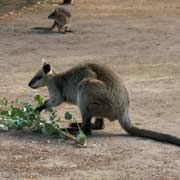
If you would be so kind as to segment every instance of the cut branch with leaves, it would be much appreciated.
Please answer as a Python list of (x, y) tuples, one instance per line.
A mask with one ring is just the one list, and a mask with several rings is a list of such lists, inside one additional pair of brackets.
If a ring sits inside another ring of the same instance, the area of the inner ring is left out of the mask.
[[(28, 103), (22, 102), (18, 99), (17, 98), (14, 102), (10, 102), (6, 99), (4, 98), (0, 100), (0, 131), (7, 131), (13, 129), (19, 130), (27, 128), (33, 129), (31, 130), (34, 131), (42, 133), (48, 136), (62, 138), (67, 138), (72, 140), (79, 144), (84, 145), (86, 144), (87, 139), (85, 135), (78, 125), (78, 128), (77, 135), (72, 135), (74, 134), (69, 133), (68, 128), (63, 128), (60, 126), (61, 118), (58, 117), (56, 113), (53, 109), (49, 109), (48, 108), (46, 117), (43, 117), (39, 112), (34, 109), (32, 105)], [(34, 98), (36, 105), (37, 106), (41, 106), (43, 103), (43, 99), (40, 95), (36, 95)], [(64, 116), (64, 120), (74, 121), (77, 122), (72, 116), (69, 112), (66, 112)]]

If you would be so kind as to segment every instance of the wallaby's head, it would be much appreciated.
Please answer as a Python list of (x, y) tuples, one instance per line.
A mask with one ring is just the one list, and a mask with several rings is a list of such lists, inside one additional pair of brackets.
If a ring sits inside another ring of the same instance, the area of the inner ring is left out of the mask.
[(58, 15), (57, 13), (57, 9), (55, 9), (48, 17), (48, 19), (56, 19)]
[(31, 80), (28, 85), (32, 88), (35, 89), (42, 87), (47, 86), (48, 77), (51, 70), (50, 64), (49, 64), (45, 62), (43, 63), (43, 67), (35, 74)]

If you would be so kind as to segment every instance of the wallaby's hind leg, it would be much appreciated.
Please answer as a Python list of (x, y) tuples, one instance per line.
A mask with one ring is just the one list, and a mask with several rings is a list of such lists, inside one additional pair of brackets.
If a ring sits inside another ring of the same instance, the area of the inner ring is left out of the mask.
[(81, 128), (86, 135), (91, 135), (91, 119), (92, 117), (88, 109), (89, 108), (89, 104), (84, 101), (86, 99), (83, 99), (83, 96), (87, 96), (83, 93), (81, 97), (80, 98), (80, 102), (79, 106), (82, 118)]
[(132, 126), (129, 115), (128, 109), (126, 109), (121, 115), (118, 120), (119, 120), (119, 122), (123, 129), (130, 134), (131, 134), (130, 131), (132, 127)]
[(65, 24), (62, 28), (62, 30), (64, 33), (69, 32), (71, 32), (70, 28), (70, 24)]
[(59, 33), (62, 32), (62, 25), (61, 27), (58, 23), (57, 28), (58, 26), (58, 31)]
[(104, 119), (102, 118), (96, 118), (94, 123), (91, 124), (91, 128), (97, 130), (105, 129), (104, 128)]
[(64, 33), (64, 19), (58, 19), (57, 21), (56, 19), (57, 28), (59, 33), (62, 32), (60, 33)]
[(49, 31), (52, 31), (55, 27), (57, 24), (55, 21), (53, 24), (49, 29)]
[[(82, 117), (82, 123), (81, 127), (85, 134), (90, 134), (91, 130), (91, 118), (94, 117), (102, 117), (107, 114), (104, 112), (108, 112), (111, 111), (110, 103), (106, 92), (106, 88), (105, 84), (101, 81), (91, 78), (89, 78), (84, 80), (79, 84), (78, 93), (78, 103)], [(100, 124), (101, 126), (102, 124), (102, 120)]]
[(83, 121), (82, 120), (81, 128), (84, 133), (84, 134), (89, 135), (91, 135), (91, 118), (88, 114), (84, 114), (82, 117)]
[(66, 27), (62, 25), (57, 24), (59, 25), (57, 25), (58, 29), (58, 32), (61, 33), (66, 33)]

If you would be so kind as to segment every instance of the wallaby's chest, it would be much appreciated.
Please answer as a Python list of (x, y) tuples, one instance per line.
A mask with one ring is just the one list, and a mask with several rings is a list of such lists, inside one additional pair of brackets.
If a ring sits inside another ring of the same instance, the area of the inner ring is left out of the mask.
[(49, 81), (51, 82), (48, 82), (48, 91), (50, 99), (57, 99), (60, 95), (61, 97), (61, 91), (57, 84), (53, 81)]

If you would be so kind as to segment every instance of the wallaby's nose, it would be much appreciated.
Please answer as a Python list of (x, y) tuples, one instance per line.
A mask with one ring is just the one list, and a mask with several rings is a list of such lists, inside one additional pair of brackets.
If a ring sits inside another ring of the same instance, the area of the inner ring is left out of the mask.
[(31, 80), (28, 84), (28, 86), (32, 88), (32, 82)]

